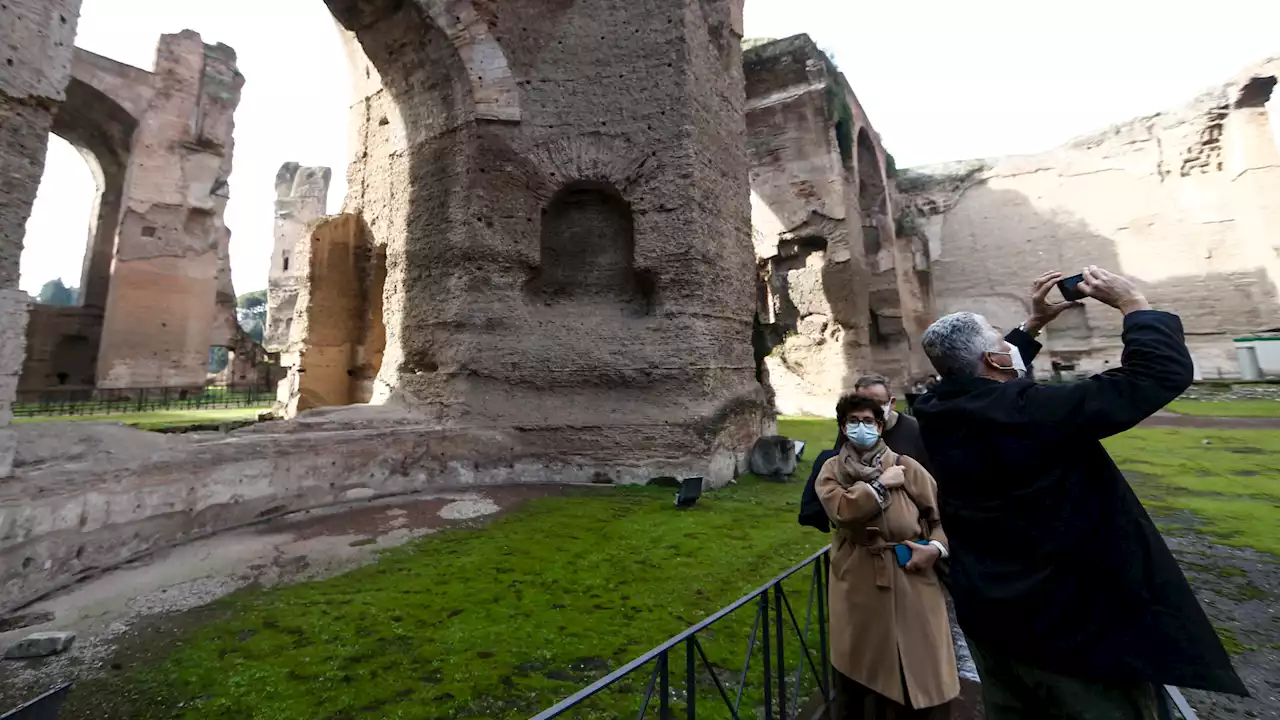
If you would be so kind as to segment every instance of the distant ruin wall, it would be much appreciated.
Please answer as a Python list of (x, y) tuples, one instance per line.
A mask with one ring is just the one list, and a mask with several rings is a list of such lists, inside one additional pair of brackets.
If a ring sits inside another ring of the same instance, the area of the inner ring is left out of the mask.
[(837, 398), (862, 374), (875, 372), (902, 383), (924, 371), (923, 359), (911, 346), (929, 320), (928, 259), (925, 244), (913, 236), (898, 237), (891, 160), (845, 79), (807, 35), (754, 45), (744, 53), (747, 100), (748, 149), (751, 165), (753, 239), (759, 267), (756, 350), (761, 378), (769, 382), (777, 409), (784, 414), (832, 415)]
[(331, 169), (323, 167), (302, 167), (298, 163), (290, 162), (281, 166), (275, 181), (276, 194), (272, 252), (268, 280), (267, 311), (263, 346), (270, 351), (279, 352), (288, 345), (292, 320), (299, 288), (299, 278), (305, 274), (305, 266), (295, 258), (295, 246), (306, 239), (316, 221), (325, 216)]
[[(910, 206), (918, 210), (931, 248), (935, 297), (939, 314), (963, 309), (983, 312), (996, 326), (1009, 329), (1026, 318), (1029, 282), (1042, 271), (1057, 269), (1072, 275), (1091, 263), (1132, 276), (1141, 283), (1153, 305), (1182, 315), (1199, 378), (1238, 377), (1232, 338), (1280, 326), (1280, 155), (1266, 110), (1280, 62), (1270, 60), (1182, 108), (1121, 124), (1040, 155), (961, 163), (904, 171), (898, 181)], [(1119, 361), (1120, 316), (1095, 301), (1058, 318), (1045, 334), (1047, 354), (1039, 364), (1046, 374), (1053, 362), (1074, 364), (1077, 371), (1097, 371)]]
[(206, 46), (196, 32), (187, 31), (160, 37), (153, 80), (154, 91), (140, 119), (130, 160), (98, 360), (99, 387), (200, 386), (204, 383), (210, 345), (234, 346), (234, 292), (229, 285), (229, 233), (222, 218), (230, 191), (227, 181), (231, 171), (233, 116), (244, 80), (235, 66), (235, 53), (225, 45)]

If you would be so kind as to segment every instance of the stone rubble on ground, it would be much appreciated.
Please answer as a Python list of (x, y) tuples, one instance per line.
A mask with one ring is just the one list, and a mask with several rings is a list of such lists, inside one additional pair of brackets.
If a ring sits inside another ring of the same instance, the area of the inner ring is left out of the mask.
[(45, 657), (61, 653), (69, 649), (75, 641), (76, 635), (71, 632), (55, 632), (36, 632), (11, 645), (4, 654), (4, 659), (25, 659)]

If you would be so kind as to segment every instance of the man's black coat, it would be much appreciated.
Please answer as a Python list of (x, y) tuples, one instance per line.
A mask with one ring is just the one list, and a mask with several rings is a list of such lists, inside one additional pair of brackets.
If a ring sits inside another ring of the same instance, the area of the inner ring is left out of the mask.
[[(1047, 670), (1080, 677), (1136, 680), (1243, 695), (1246, 691), (1178, 565), (1147, 513), (1101, 444), (1102, 439), (1130, 429), (1180, 395), (1192, 382), (1192, 364), (1177, 315), (1143, 310), (1124, 317), (1122, 366), (1067, 385), (1038, 385), (1026, 379), (1001, 382), (978, 378), (946, 378), (918, 401), (915, 410), (938, 483), (942, 521), (951, 545), (951, 589), (961, 629), (983, 646)], [(1042, 346), (1017, 330), (1008, 337), (1028, 364)]]

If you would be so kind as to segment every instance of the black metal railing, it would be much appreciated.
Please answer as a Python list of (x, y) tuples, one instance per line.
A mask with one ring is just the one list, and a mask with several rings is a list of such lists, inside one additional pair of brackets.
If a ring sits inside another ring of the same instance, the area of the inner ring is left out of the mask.
[(166, 410), (189, 410), (268, 406), (275, 398), (275, 390), (264, 383), (213, 385), (186, 387), (112, 388), (54, 388), (35, 391), (18, 391), (12, 414), (18, 417), (54, 417), (132, 413)]
[(0, 720), (57, 720), (61, 707), (73, 683), (67, 682), (24, 704), (0, 716)]
[[(566, 716), (572, 711), (590, 713), (589, 701), (643, 671), (649, 671), (637, 717), (643, 720), (653, 705), (662, 720), (682, 714), (688, 718), (703, 717), (757, 718), (784, 720), (797, 717), (801, 704), (815, 695), (824, 707), (832, 698), (827, 627), (827, 582), (829, 545), (791, 569), (563, 701), (535, 716), (533, 720), (547, 720)], [(714, 627), (744, 608), (755, 608), (754, 620), (736, 681), (721, 676), (728, 673), (710, 660), (704, 638), (714, 633)], [(802, 626), (783, 582), (807, 569), (811, 568), (807, 606)], [(759, 649), (759, 684), (752, 683), (753, 661)], [(700, 697), (699, 686), (705, 687), (708, 698)], [(601, 713), (610, 717), (617, 713), (610, 711)]]
[[(766, 720), (800, 720), (801, 703), (806, 703), (804, 718), (820, 717), (835, 701), (829, 660), (827, 598), (829, 567), (829, 545), (783, 574), (550, 708), (534, 716), (531, 720), (547, 720), (569, 716), (618, 718), (622, 703), (610, 703), (608, 708), (589, 708), (588, 702), (651, 666), (637, 712), (639, 720), (643, 720), (656, 703), (659, 720), (668, 720), (682, 714), (689, 720), (699, 717), (762, 718)], [(737, 611), (750, 607), (757, 609), (736, 683), (722, 681), (700, 638)], [(1176, 687), (1164, 686), (1159, 705), (1159, 720), (1196, 720), (1196, 714)], [(803, 628), (794, 612), (783, 582), (812, 567), (808, 601)], [(760, 685), (748, 692), (752, 663), (758, 647), (760, 651)], [(709, 681), (710, 706), (699, 701), (699, 667)], [(787, 647), (800, 651), (792, 673), (788, 663)], [(816, 637), (810, 642), (810, 630), (816, 630)], [(788, 631), (794, 631), (794, 637), (786, 637)]]

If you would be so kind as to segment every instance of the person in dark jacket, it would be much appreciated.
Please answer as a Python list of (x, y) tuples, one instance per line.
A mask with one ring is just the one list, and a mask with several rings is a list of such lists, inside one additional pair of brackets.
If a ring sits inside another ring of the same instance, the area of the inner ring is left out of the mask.
[(1033, 337), (1071, 304), (1048, 302), (1047, 293), (1062, 275), (1045, 273), (1034, 285), (1031, 318), (1003, 341), (982, 316), (961, 312), (939, 319), (924, 334), (921, 345), (943, 380), (917, 402), (916, 414), (939, 488), (941, 516), (951, 542), (950, 587), (960, 627), (965, 632), (982, 680), (986, 717), (992, 720), (1043, 718), (1154, 718), (1160, 684), (1247, 695), (1214, 630), (1157, 529), (1100, 441), (1130, 429), (1183, 393), (1192, 382), (1192, 364), (1178, 316), (1153, 310), (1131, 281), (1091, 265), (1080, 287), (1087, 295), (1124, 313), (1122, 366), (1069, 385), (1039, 385), (1020, 376), (1042, 346)]
[[(871, 399), (881, 406), (885, 414), (883, 441), (894, 453), (907, 456), (920, 463), (926, 472), (931, 472), (931, 466), (922, 440), (916, 419), (894, 409), (896, 399), (892, 394), (890, 381), (882, 375), (865, 375), (855, 381), (854, 390), (857, 395)], [(826, 461), (837, 455), (846, 439), (837, 419), (838, 432), (833, 449), (824, 451), (815, 459), (812, 471), (803, 491), (798, 523), (829, 533), (830, 521), (820, 501), (815, 485), (819, 472)]]

